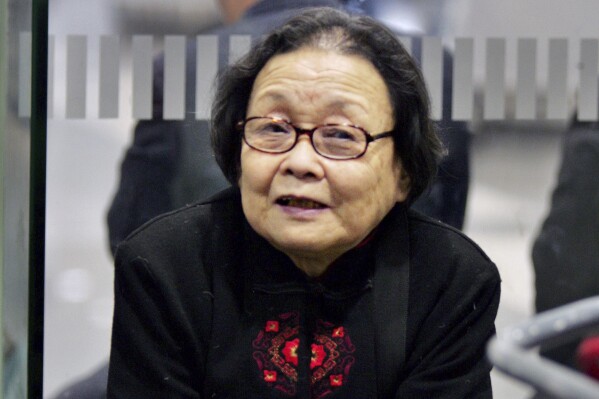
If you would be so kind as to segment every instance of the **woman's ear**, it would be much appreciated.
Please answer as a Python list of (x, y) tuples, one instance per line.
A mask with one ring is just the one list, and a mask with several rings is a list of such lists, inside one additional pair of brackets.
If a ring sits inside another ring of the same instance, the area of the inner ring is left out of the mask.
[(403, 167), (402, 165), (400, 168), (399, 179), (397, 184), (396, 197), (396, 202), (402, 202), (406, 200), (409, 194), (411, 187), (411, 181), (410, 177)]

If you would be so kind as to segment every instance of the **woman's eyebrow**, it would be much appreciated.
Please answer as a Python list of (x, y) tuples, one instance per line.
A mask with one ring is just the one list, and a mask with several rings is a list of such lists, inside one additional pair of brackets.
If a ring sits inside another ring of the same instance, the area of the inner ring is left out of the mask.
[(256, 99), (264, 100), (268, 100), (277, 102), (284, 101), (288, 101), (288, 96), (276, 90), (269, 90), (259, 95), (260, 96)]

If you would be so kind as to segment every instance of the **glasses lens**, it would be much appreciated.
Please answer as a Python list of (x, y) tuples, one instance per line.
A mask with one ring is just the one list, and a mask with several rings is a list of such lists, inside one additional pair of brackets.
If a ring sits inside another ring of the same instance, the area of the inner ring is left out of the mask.
[(248, 145), (256, 149), (267, 152), (283, 152), (288, 150), (293, 144), (295, 140), (295, 135), (293, 127), (284, 121), (268, 118), (257, 118), (246, 121), (244, 132), (244, 138)]
[(344, 159), (353, 158), (359, 156), (365, 151), (367, 143), (365, 133), (357, 128), (351, 126), (337, 125), (332, 126), (324, 126), (317, 129), (314, 133), (313, 138), (314, 146), (319, 153), (325, 156), (337, 159)]

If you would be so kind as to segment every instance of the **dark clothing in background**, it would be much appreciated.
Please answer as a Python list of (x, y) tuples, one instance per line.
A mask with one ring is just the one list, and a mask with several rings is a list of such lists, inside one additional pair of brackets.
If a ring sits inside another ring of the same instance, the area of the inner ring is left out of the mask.
[[(599, 128), (581, 123), (573, 127), (566, 135), (563, 147), (562, 161), (556, 185), (552, 195), (550, 210), (534, 243), (532, 254), (535, 276), (536, 300), (536, 311), (540, 312), (591, 296), (599, 295)], [(575, 369), (575, 353), (579, 339), (553, 348), (542, 348), (541, 355)]]
[[(490, 367), (484, 356), (487, 341), (494, 333), (494, 320), (499, 303), (500, 279), (496, 268), (478, 246), (458, 231), (397, 204), (383, 220), (368, 243), (347, 252), (322, 276), (310, 279), (285, 256), (252, 230), (242, 212), (239, 190), (230, 189), (211, 200), (161, 216), (135, 232), (119, 248), (116, 255), (115, 310), (108, 387), (108, 398), (156, 397), (173, 398), (322, 398), (491, 398)], [(382, 269), (406, 269), (405, 312), (391, 312), (385, 299), (393, 294), (377, 291)], [(393, 353), (401, 346), (405, 355), (392, 370), (384, 369), (378, 351)], [(383, 325), (400, 326), (389, 341), (380, 338)], [(391, 374), (386, 386), (377, 387), (377, 378), (382, 374)]]

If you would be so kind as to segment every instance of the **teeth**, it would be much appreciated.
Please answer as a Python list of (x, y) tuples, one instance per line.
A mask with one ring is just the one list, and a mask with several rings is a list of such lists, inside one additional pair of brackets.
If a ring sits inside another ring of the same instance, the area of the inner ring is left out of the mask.
[(282, 198), (279, 202), (283, 205), (294, 207), (309, 209), (317, 209), (325, 207), (317, 202), (305, 199), (297, 198)]

